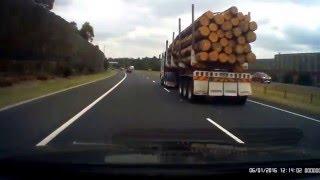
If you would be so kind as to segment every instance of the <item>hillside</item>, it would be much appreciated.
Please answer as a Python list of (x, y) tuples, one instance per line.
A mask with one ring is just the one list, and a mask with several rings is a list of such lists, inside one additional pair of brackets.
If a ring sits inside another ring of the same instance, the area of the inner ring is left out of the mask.
[[(20, 64), (24, 62), (30, 62), (27, 64), (39, 64), (46, 67), (40, 69), (42, 69), (55, 73), (60, 71), (61, 67), (70, 71), (73, 73), (96, 72), (103, 70), (103, 63), (105, 59), (104, 54), (96, 47), (89, 43), (81, 37), (76, 29), (67, 21), (39, 5), (35, 4), (32, 0), (2, 0), (0, 3), (0, 15), (2, 24), (0, 28), (0, 71), (16, 71), (13, 64)], [(37, 67), (28, 67), (24, 64), (22, 70), (20, 69), (21, 73), (36, 71)], [(12, 61), (16, 63), (9, 63)]]

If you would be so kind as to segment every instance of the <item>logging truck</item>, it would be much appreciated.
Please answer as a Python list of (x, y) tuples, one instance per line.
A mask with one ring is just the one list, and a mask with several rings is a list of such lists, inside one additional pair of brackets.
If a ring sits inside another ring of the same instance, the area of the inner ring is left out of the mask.
[(178, 88), (180, 95), (192, 101), (198, 96), (213, 97), (222, 97), (230, 99), (236, 104), (245, 104), (248, 96), (252, 95), (251, 82), (251, 74), (245, 72), (249, 63), (253, 63), (256, 59), (256, 55), (251, 51), (250, 43), (256, 40), (256, 35), (254, 32), (257, 28), (257, 24), (253, 21), (251, 21), (250, 14), (244, 15), (234, 6), (223, 12), (215, 13), (208, 11), (194, 21), (194, 7), (192, 4), (192, 24), (181, 32), (181, 21), (179, 18), (179, 33), (176, 39), (173, 32), (172, 42), (169, 46), (166, 40), (166, 51), (161, 55), (161, 66), (160, 79), (161, 85)]

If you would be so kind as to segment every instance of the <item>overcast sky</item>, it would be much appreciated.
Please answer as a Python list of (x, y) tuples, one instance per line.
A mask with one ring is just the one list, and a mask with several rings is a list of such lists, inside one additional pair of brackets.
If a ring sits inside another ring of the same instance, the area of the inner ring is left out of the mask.
[(178, 18), (182, 17), (182, 30), (191, 23), (191, 4), (194, 3), (196, 7), (196, 17), (208, 10), (215, 12), (224, 10), (233, 5), (237, 6), (240, 11), (246, 13), (251, 11), (251, 16), (258, 24), (257, 37), (257, 41), (253, 43), (253, 50), (256, 54), (258, 58), (271, 58), (277, 53), (306, 52), (319, 52), (320, 46), (320, 0), (251, 0), (243, 0), (239, 1), (233, 0), (56, 0), (53, 11), (58, 15), (69, 21), (75, 21), (78, 25), (78, 29), (87, 20), (93, 25), (95, 32), (95, 36), (94, 43), (99, 45), (101, 50), (106, 45), (106, 57), (134, 57), (157, 56), (164, 51), (165, 45), (165, 40), (171, 40), (172, 32), (178, 30)]

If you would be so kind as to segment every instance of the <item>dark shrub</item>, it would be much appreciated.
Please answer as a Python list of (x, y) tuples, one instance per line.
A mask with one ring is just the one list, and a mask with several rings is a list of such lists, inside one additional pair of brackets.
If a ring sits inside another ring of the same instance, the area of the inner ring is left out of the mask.
[(279, 82), (279, 77), (277, 75), (273, 74), (272, 76), (271, 74), (272, 80), (272, 81), (277, 82)]
[(46, 75), (38, 75), (37, 78), (37, 80), (44, 81), (48, 80), (50, 78)]
[(22, 81), (27, 81), (34, 80), (36, 77), (33, 75), (23, 75), (18, 78)]
[(287, 73), (284, 75), (283, 82), (284, 83), (293, 83), (293, 77), (291, 73)]
[(6, 87), (14, 85), (12, 84), (14, 83), (10, 81), (10, 80), (2, 78), (0, 78), (0, 87)]
[(300, 74), (298, 78), (298, 84), (305, 85), (310, 85), (308, 86), (312, 85), (312, 80), (311, 75), (307, 73), (302, 73), (304, 74)]
[(106, 71), (109, 67), (109, 61), (105, 60), (104, 63), (104, 68)]
[(4, 78), (0, 78), (0, 87), (4, 87), (11, 86), (14, 84), (19, 82), (19, 79), (16, 77), (2, 77)]
[(65, 67), (63, 70), (63, 77), (68, 77), (72, 75), (72, 68), (68, 67)]

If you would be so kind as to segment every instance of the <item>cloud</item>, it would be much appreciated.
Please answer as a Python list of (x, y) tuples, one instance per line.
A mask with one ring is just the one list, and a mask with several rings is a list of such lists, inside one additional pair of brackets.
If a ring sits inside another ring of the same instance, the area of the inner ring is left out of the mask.
[[(285, 53), (291, 53), (314, 52), (318, 52), (320, 48), (320, 39), (317, 37), (320, 37), (320, 28), (313, 30), (307, 29), (297, 26), (287, 26), (283, 32), (284, 36), (277, 36), (276, 34), (267, 32), (259, 34), (257, 41), (253, 43), (254, 49), (259, 53), (260, 57), (271, 57), (275, 54), (280, 53), (278, 52)], [(273, 55), (271, 56), (267, 54)]]
[(126, 56), (135, 57), (156, 56), (164, 50), (164, 44), (165, 40), (171, 40), (171, 36), (173, 31), (177, 32), (177, 27), (178, 17), (182, 18), (182, 29), (188, 26), (191, 22), (191, 3), (195, 4), (196, 17), (207, 10), (211, 10), (215, 12), (224, 10), (233, 5), (237, 6), (239, 10), (245, 13), (250, 11), (253, 19), (258, 23), (259, 27), (256, 33), (258, 37), (257, 41), (253, 44), (253, 48), (258, 57), (271, 57), (278, 52), (294, 52), (319, 50), (319, 46), (320, 28), (320, 23), (317, 19), (320, 6), (320, 1), (294, 0), (285, 0), (281, 1), (273, 0), (263, 0), (259, 1), (249, 0), (243, 1), (229, 0), (140, 0), (70, 0), (56, 0), (56, 5), (53, 11), (64, 18), (69, 21), (75, 21), (79, 28), (85, 21), (89, 21), (95, 30), (95, 42), (101, 46), (105, 45), (107, 49), (107, 56), (116, 57), (122, 57)]
[(306, 29), (303, 28), (299, 26), (289, 26), (285, 29), (285, 33), (288, 34), (288, 41), (293, 44), (303, 45), (308, 47), (310, 49), (315, 50), (319, 50), (320, 48), (320, 27), (314, 30)]
[(71, 4), (71, 1), (69, 0), (55, 0), (54, 5), (55, 6), (67, 6)]
[(262, 34), (259, 36), (258, 37), (257, 41), (253, 45), (261, 48), (266, 49), (275, 53), (277, 52), (284, 51), (286, 52), (291, 51), (295, 51), (299, 50), (299, 47), (295, 44), (288, 42), (288, 39), (278, 37), (273, 34), (268, 33), (266, 34)]

